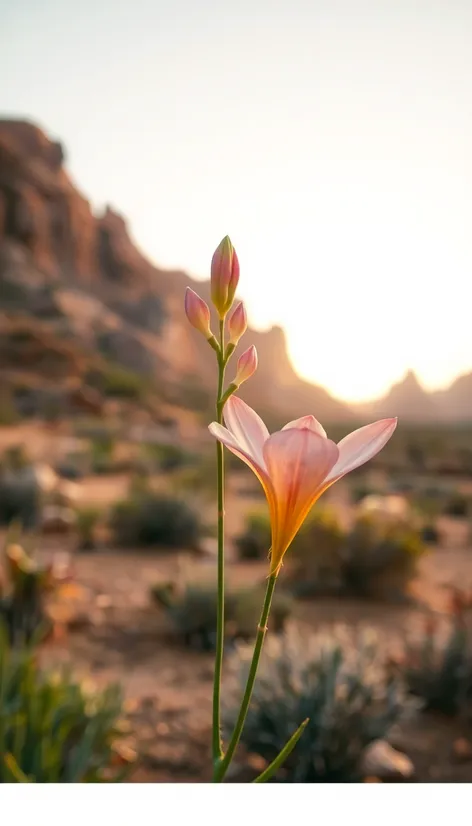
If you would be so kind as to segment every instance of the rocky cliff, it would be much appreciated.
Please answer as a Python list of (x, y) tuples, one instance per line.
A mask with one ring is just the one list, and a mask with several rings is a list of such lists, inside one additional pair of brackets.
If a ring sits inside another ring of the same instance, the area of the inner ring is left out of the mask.
[[(68, 340), (91, 358), (97, 355), (136, 373), (188, 406), (210, 391), (214, 382), (213, 354), (199, 335), (188, 326), (183, 313), (183, 298), (186, 285), (193, 286), (205, 299), (209, 297), (208, 282), (195, 283), (183, 272), (165, 271), (153, 266), (139, 250), (129, 234), (125, 220), (109, 206), (102, 215), (95, 215), (87, 201), (72, 182), (64, 166), (65, 154), (61, 144), (51, 141), (36, 125), (22, 121), (0, 120), (0, 311), (24, 325), (37, 325), (34, 341)], [(242, 395), (264, 413), (272, 414), (276, 419), (296, 416), (311, 411), (324, 421), (342, 421), (352, 418), (351, 411), (321, 388), (303, 381), (297, 376), (288, 358), (283, 330), (275, 328), (265, 333), (249, 331), (244, 340), (257, 345), (260, 366), (256, 377), (245, 385)], [(39, 369), (32, 359), (30, 347), (30, 370), (35, 374)], [(2, 369), (15, 367), (13, 354), (11, 364), (3, 364)]]

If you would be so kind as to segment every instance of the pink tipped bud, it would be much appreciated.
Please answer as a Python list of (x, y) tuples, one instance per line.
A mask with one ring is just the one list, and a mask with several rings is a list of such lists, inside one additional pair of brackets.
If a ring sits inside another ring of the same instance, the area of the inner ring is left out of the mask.
[(237, 364), (237, 371), (233, 384), (238, 387), (255, 373), (258, 363), (257, 351), (254, 345), (251, 345), (240, 357)]
[(247, 317), (245, 308), (243, 302), (239, 302), (228, 319), (229, 343), (236, 347), (240, 339), (247, 329)]
[(239, 264), (237, 255), (231, 242), (227, 235), (220, 243), (213, 256), (211, 264), (211, 295), (213, 303), (221, 319), (225, 317), (233, 302), (239, 279)]
[(213, 335), (210, 328), (210, 311), (208, 306), (204, 300), (195, 292), (191, 288), (187, 287), (185, 295), (185, 312), (189, 321), (192, 326), (204, 335), (206, 339), (210, 339)]

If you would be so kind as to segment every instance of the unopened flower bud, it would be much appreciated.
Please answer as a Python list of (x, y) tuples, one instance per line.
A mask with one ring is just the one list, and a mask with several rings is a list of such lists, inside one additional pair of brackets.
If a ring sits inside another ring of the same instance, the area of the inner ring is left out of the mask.
[(224, 318), (231, 307), (233, 302), (239, 279), (239, 265), (238, 258), (229, 237), (227, 235), (221, 242), (213, 255), (211, 265), (211, 295), (213, 303), (218, 312), (220, 319)]
[(252, 345), (239, 357), (237, 365), (237, 372), (232, 384), (236, 385), (238, 387), (255, 373), (258, 363), (257, 351), (254, 345)]
[(207, 340), (211, 339), (213, 335), (210, 328), (210, 311), (208, 306), (204, 300), (195, 292), (191, 288), (187, 287), (185, 295), (185, 312), (189, 321), (192, 326), (204, 335)]
[(228, 320), (229, 344), (236, 347), (240, 339), (247, 329), (247, 317), (245, 308), (243, 302), (239, 302), (236, 306)]

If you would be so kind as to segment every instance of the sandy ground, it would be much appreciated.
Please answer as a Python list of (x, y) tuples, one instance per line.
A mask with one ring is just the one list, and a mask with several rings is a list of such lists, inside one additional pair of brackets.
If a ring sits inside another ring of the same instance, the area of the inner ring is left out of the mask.
[[(211, 716), (212, 656), (185, 649), (175, 638), (163, 612), (149, 603), (149, 585), (184, 575), (190, 579), (211, 577), (214, 572), (213, 563), (196, 561), (185, 555), (167, 554), (154, 555), (131, 552), (83, 554), (74, 556), (77, 580), (83, 589), (79, 599), (66, 607), (70, 617), (75, 616), (75, 627), (64, 638), (48, 646), (43, 653), (46, 663), (71, 662), (79, 676), (91, 678), (99, 685), (120, 681), (129, 705), (132, 727), (129, 742), (140, 754), (139, 766), (133, 777), (135, 782), (178, 781), (208, 781), (208, 735)], [(294, 620), (308, 632), (321, 626), (345, 623), (352, 627), (373, 627), (392, 649), (415, 629), (429, 609), (442, 614), (447, 608), (447, 585), (456, 584), (462, 587), (472, 584), (471, 548), (459, 544), (456, 525), (449, 545), (434, 549), (422, 562), (412, 593), (421, 601), (417, 606), (395, 606), (348, 599), (318, 599), (298, 603)], [(458, 764), (451, 758), (454, 742), (467, 731), (459, 721), (452, 722), (429, 716), (420, 719), (404, 733), (400, 745), (414, 760), (419, 781), (472, 782), (472, 763)], [(267, 573), (262, 563), (234, 563), (227, 566), (228, 582), (249, 584), (262, 581)]]
[[(70, 661), (79, 677), (90, 678), (99, 685), (118, 681), (123, 686), (131, 727), (128, 744), (139, 753), (138, 767), (131, 778), (135, 782), (209, 781), (209, 729), (211, 717), (212, 656), (184, 649), (174, 637), (166, 615), (149, 601), (149, 586), (182, 577), (192, 580), (214, 577), (214, 559), (198, 560), (184, 554), (144, 553), (131, 549), (121, 552), (76, 553), (74, 539), (43, 537), (40, 548), (44, 555), (60, 550), (71, 554), (80, 593), (74, 599), (55, 607), (55, 616), (62, 621), (73, 620), (73, 625), (62, 638), (48, 644), (41, 654), (46, 665)], [(294, 619), (307, 633), (322, 626), (345, 623), (352, 627), (372, 626), (392, 649), (417, 627), (427, 612), (446, 612), (450, 585), (472, 588), (472, 549), (470, 545), (470, 527), (465, 521), (444, 518), (439, 521), (444, 541), (421, 560), (417, 579), (412, 586), (415, 604), (389, 605), (350, 599), (319, 599), (297, 603)], [(472, 782), (472, 762), (459, 763), (452, 757), (454, 742), (460, 737), (472, 738), (472, 731), (461, 721), (451, 721), (425, 714), (403, 732), (399, 746), (414, 760), (417, 781)], [(6, 446), (23, 442), (33, 457), (42, 460), (59, 455), (57, 431), (27, 426), (0, 429), (0, 453)], [(129, 479), (125, 474), (111, 477), (93, 477), (80, 481), (80, 503), (106, 507), (126, 494)], [(229, 539), (241, 531), (248, 506), (260, 505), (262, 500), (240, 493), (247, 481), (238, 475), (230, 480), (227, 506)], [(231, 545), (229, 541), (228, 581), (235, 584), (256, 584), (266, 577), (265, 563), (231, 563)], [(346, 488), (341, 484), (333, 488), (331, 499), (344, 519), (348, 509)]]

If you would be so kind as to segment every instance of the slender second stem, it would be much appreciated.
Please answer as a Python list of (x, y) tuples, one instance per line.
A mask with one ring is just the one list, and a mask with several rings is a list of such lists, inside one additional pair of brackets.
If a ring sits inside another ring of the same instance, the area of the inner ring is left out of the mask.
[(225, 775), (231, 762), (234, 752), (240, 740), (251, 698), (261, 653), (267, 629), (267, 621), (270, 610), (272, 598), (277, 578), (274, 574), (269, 577), (263, 606), (260, 619), (253, 655), (251, 662), (246, 686), (239, 713), (231, 739), (226, 752), (215, 772), (214, 778), (215, 782), (221, 782)]
[[(216, 773), (216, 768), (221, 762), (223, 755), (221, 736), (220, 705), (221, 679), (224, 643), (224, 460), (223, 445), (217, 440), (216, 448), (217, 452), (217, 506), (218, 510), (217, 529), (218, 547), (217, 570), (217, 619), (213, 701), (213, 734), (212, 739), (214, 768)], [(218, 388), (216, 408), (217, 421), (221, 424), (223, 411), (222, 400), (225, 368), (224, 349), (224, 321), (220, 321), (219, 337), (220, 341), (220, 355), (218, 361)]]

